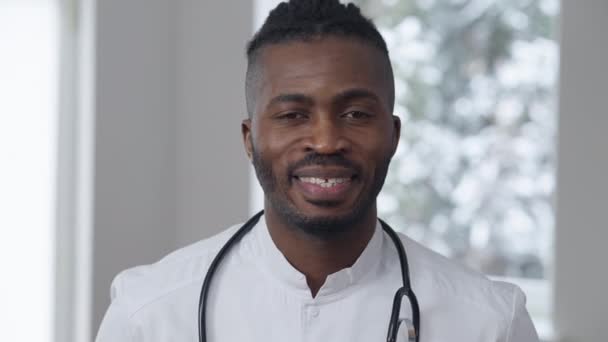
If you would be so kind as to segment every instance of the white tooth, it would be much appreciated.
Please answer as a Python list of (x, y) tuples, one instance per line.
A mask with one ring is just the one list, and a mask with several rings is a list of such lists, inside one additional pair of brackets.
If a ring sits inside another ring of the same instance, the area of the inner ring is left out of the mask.
[(348, 179), (346, 178), (329, 178), (307, 177), (300, 177), (300, 180), (303, 182), (319, 185), (325, 187), (329, 187), (334, 186), (337, 184), (342, 184), (348, 181)]

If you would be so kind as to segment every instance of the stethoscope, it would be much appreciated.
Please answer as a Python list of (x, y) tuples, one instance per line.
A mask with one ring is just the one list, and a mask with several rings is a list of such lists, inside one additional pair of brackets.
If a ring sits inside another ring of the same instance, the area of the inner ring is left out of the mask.
[[(399, 256), (403, 286), (397, 290), (394, 298), (391, 315), (389, 323), (387, 341), (390, 342), (396, 342), (401, 325), (405, 325), (409, 342), (419, 342), (420, 330), (420, 313), (417, 299), (410, 285), (409, 270), (406, 253), (404, 248), (400, 239), (393, 229), (386, 223), (380, 220), (381, 225), (383, 229), (389, 236), (392, 240), (397, 250)], [(208, 294), (213, 275), (221, 261), (233, 245), (237, 242), (257, 224), (264, 211), (262, 210), (251, 218), (244, 224), (237, 231), (224, 245), (220, 250), (210, 265), (201, 288), (199, 303), (199, 342), (206, 342), (206, 307)], [(399, 318), (401, 303), (404, 296), (408, 298), (412, 313), (412, 320)]]

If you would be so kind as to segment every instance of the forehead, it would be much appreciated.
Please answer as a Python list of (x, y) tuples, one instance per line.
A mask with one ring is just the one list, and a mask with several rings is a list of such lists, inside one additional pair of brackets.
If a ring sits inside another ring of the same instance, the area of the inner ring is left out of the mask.
[(349, 88), (364, 88), (376, 93), (381, 98), (389, 98), (390, 89), (392, 82), (389, 78), (390, 73), (387, 69), (389, 66), (385, 55), (377, 48), (356, 39), (336, 37), (328, 37), (309, 41), (297, 41), (266, 46), (260, 51), (259, 62), (259, 83), (258, 100), (264, 100), (281, 93), (302, 93), (313, 96), (318, 95), (331, 96), (332, 93), (338, 93)]

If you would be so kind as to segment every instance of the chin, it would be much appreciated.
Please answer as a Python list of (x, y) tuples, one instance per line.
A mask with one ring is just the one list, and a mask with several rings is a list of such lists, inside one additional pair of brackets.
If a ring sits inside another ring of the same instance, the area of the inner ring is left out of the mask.
[(336, 208), (324, 208), (320, 210), (299, 210), (293, 207), (289, 206), (289, 208), (282, 206), (282, 208), (276, 208), (279, 215), (291, 226), (309, 235), (325, 239), (339, 236), (354, 229), (357, 223), (360, 223), (367, 210), (357, 210), (353, 208), (345, 209), (341, 210)]

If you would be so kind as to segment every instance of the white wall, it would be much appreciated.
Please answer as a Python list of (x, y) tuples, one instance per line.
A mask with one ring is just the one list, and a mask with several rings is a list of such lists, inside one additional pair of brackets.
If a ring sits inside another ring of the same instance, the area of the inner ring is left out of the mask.
[(96, 70), (94, 219), (93, 228), (93, 318), (92, 329), (94, 335), (109, 302), (109, 283), (119, 271), (132, 266), (154, 262), (171, 250), (217, 232), (232, 224), (245, 219), (248, 212), (248, 168), (240, 137), (240, 121), (246, 116), (243, 85), (245, 65), (244, 46), (251, 33), (251, 5), (247, 2), (226, 1), (164, 0), (97, 0)]
[(608, 341), (608, 265), (608, 225), (606, 215), (608, 211), (608, 114), (606, 102), (608, 95), (608, 38), (608, 2), (604, 0), (585, 0), (581, 1), (562, 1), (561, 82), (559, 144), (557, 226), (556, 238), (555, 317), (555, 326), (566, 341), (582, 341), (595, 342)]
[(176, 22), (177, 58), (176, 62), (177, 82), (177, 158), (177, 244), (181, 246), (224, 229), (229, 225), (245, 220), (248, 213), (249, 193), (248, 163), (242, 142), (240, 124), (247, 115), (245, 106), (244, 87), (246, 65), (245, 60), (245, 45), (251, 34), (252, 6), (250, 1), (210, 1), (184, 0), (179, 3)]
[(152, 261), (175, 246), (175, 153), (174, 66), (173, 8), (168, 1), (134, 1), (104, 0), (97, 2), (96, 126), (93, 239), (94, 243), (93, 266), (93, 330), (95, 331), (109, 301), (109, 286), (112, 279), (120, 269)]

